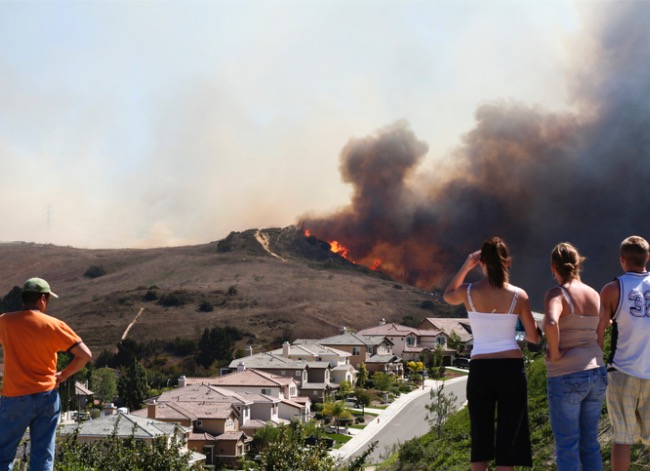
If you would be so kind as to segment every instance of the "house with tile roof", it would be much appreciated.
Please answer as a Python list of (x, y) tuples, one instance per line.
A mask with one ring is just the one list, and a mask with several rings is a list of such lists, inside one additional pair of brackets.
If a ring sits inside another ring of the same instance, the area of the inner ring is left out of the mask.
[(473, 338), (472, 331), (469, 319), (465, 318), (425, 318), (417, 328), (421, 330), (426, 330), (433, 329), (444, 333), (449, 338), (453, 334), (457, 335), (460, 340), (462, 347), (458, 349), (458, 353), (468, 353), (471, 351), (473, 344)]
[[(114, 435), (120, 438), (128, 438), (132, 437), (151, 446), (155, 439), (162, 437), (166, 439), (169, 444), (175, 435), (178, 443), (184, 444), (189, 442), (191, 429), (176, 423), (148, 418), (120, 412), (114, 415), (102, 416), (96, 419), (85, 421), (80, 423), (64, 424), (58, 430), (59, 435), (69, 435), (77, 432), (79, 443), (100, 441)], [(205, 460), (206, 456), (187, 447), (183, 446), (191, 456), (191, 461), (195, 463)]]
[[(302, 347), (294, 348), (286, 341), (281, 349), (250, 355), (233, 360), (228, 367), (230, 371), (239, 371), (247, 369), (252, 369), (269, 373), (273, 375), (286, 377), (295, 381), (300, 396), (308, 396), (312, 402), (320, 402), (339, 388), (339, 384), (332, 380), (331, 374), (334, 364), (338, 365), (347, 362), (345, 352), (341, 352), (342, 360), (333, 349), (322, 349), (321, 352), (326, 354), (326, 360), (318, 356), (318, 352)], [(338, 375), (345, 368), (345, 364), (337, 373)]]
[(270, 411), (274, 411), (274, 401), (267, 397), (268, 410), (256, 420), (255, 415), (261, 412), (254, 406), (255, 402), (232, 391), (204, 384), (196, 384), (163, 392), (156, 400), (147, 401), (147, 408), (132, 413), (137, 416), (179, 424), (192, 430), (188, 440), (188, 448), (202, 452), (206, 457), (206, 464), (214, 465), (219, 464), (236, 465), (248, 452), (254, 431), (262, 425), (265, 418), (269, 418), (276, 423), (281, 423), (280, 419)]
[(382, 320), (379, 325), (364, 329), (358, 332), (359, 335), (384, 336), (394, 344), (393, 353), (400, 356), (407, 361), (414, 360), (418, 361), (423, 357), (441, 348), (443, 349), (443, 360), (445, 365), (451, 364), (456, 351), (447, 347), (448, 334), (438, 329), (421, 329), (394, 323), (386, 323)]
[[(296, 420), (304, 422), (310, 418), (312, 401), (307, 397), (298, 396), (298, 387), (293, 379), (281, 376), (273, 375), (263, 371), (252, 369), (240, 369), (242, 370), (220, 377), (199, 378), (183, 377), (179, 378), (179, 388), (168, 392), (177, 395), (176, 391), (181, 391), (183, 387), (195, 385), (204, 385), (211, 386), (220, 391), (226, 390), (254, 404), (253, 399), (257, 400), (258, 404), (264, 401), (274, 403), (277, 399), (277, 417), (285, 421)], [(247, 420), (265, 420), (263, 416), (249, 416)], [(167, 397), (165, 392), (159, 400), (163, 400)], [(267, 415), (272, 419), (273, 419), (273, 415)], [(243, 423), (246, 428), (246, 419)]]
[(311, 343), (315, 343), (347, 352), (351, 354), (349, 361), (356, 369), (363, 363), (364, 363), (374, 355), (384, 355), (392, 353), (393, 342), (381, 336), (367, 336), (345, 331), (338, 335), (320, 339), (299, 339), (294, 342), (294, 345), (301, 345)]

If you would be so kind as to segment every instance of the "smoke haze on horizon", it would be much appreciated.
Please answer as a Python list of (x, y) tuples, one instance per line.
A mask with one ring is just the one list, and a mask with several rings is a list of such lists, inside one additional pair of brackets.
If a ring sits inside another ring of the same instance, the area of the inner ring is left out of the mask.
[(584, 12), (591, 3), (502, 1), (475, 0), (332, 2), (257, 1), (171, 2), (24, 2), (0, 1), (0, 144), (4, 197), (0, 202), (0, 241), (24, 241), (89, 248), (146, 247), (202, 243), (223, 238), (232, 230), (291, 225), (304, 213), (328, 214), (350, 203), (350, 185), (340, 180), (337, 157), (350, 136), (359, 136), (404, 120), (427, 149), (406, 177), (417, 178), (422, 169), (445, 165), (461, 142), (460, 137), (475, 125), (474, 110), (485, 103), (511, 98), (553, 110), (570, 108), (565, 70), (582, 52), (574, 43), (586, 34)]

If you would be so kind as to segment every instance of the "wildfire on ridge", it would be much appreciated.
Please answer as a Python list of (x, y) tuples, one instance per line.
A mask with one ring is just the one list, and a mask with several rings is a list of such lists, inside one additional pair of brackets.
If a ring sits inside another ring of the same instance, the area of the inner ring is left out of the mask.
[[(352, 263), (357, 264), (355, 260), (351, 259), (349, 255), (349, 249), (344, 246), (339, 242), (334, 240), (328, 242), (330, 246), (330, 251), (339, 255), (347, 260)], [(367, 266), (372, 270), (377, 271), (380, 267), (382, 262), (380, 258), (376, 258), (373, 263)], [(310, 237), (311, 233), (307, 228), (304, 232), (305, 237)]]

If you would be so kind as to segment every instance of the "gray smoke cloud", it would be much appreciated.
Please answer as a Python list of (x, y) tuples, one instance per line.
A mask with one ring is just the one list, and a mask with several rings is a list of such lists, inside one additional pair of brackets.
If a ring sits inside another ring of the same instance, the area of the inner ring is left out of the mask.
[(424, 172), (418, 168), (427, 152), (427, 144), (418, 140), (405, 121), (397, 123), (363, 139), (351, 139), (341, 152), (341, 176), (354, 190), (349, 206), (334, 214), (321, 217), (304, 216), (299, 224), (321, 240), (336, 240), (349, 249), (349, 259), (369, 266), (381, 259), (380, 270), (400, 280), (425, 288), (443, 287), (470, 251), (478, 249), (485, 238), (498, 234), (508, 242), (513, 258), (512, 281), (531, 293), (534, 308), (541, 309), (543, 293), (552, 283), (549, 266), (550, 249), (558, 242), (569, 241), (575, 244), (588, 259), (582, 279), (598, 288), (619, 273), (618, 248), (621, 240), (634, 233), (650, 239), (650, 27), (650, 2), (604, 2), (591, 12), (585, 38), (575, 56), (579, 58), (567, 81), (573, 105), (570, 111), (554, 112), (512, 100), (487, 103), (476, 111), (476, 124), (447, 160)]

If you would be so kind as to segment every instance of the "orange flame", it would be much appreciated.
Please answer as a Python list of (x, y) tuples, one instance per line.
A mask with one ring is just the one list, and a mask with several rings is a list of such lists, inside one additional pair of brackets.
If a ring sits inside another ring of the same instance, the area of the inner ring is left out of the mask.
[(381, 259), (377, 258), (369, 268), (374, 271), (376, 271), (380, 268), (382, 261)]
[(344, 258), (348, 259), (348, 256), (349, 250), (337, 241), (335, 240), (329, 242), (330, 246), (331, 246), (330, 250), (334, 253), (338, 254)]

